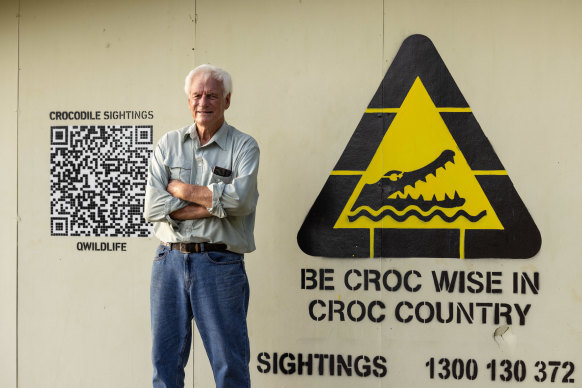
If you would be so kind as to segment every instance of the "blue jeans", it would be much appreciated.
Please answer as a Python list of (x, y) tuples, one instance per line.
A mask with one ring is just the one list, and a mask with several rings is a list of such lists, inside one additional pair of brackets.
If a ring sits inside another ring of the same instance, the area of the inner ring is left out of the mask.
[(153, 380), (154, 388), (164, 388), (184, 387), (184, 369), (188, 360), (192, 336), (191, 323), (194, 318), (211, 364), (217, 388), (250, 388), (249, 360), (250, 354), (246, 320), (249, 298), (249, 287), (244, 265), (243, 255), (231, 252), (209, 252), (185, 254), (160, 244), (157, 250), (152, 269), (150, 296), (151, 305), (152, 359), (154, 369)]

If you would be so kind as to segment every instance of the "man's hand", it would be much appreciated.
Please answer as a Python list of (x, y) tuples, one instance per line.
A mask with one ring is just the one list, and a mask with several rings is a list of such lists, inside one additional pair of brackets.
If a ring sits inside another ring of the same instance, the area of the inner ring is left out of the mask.
[(212, 192), (205, 186), (191, 185), (178, 180), (171, 180), (168, 184), (166, 191), (175, 197), (207, 208), (212, 207)]
[(180, 199), (186, 200), (185, 195), (185, 191), (187, 188), (188, 184), (185, 183), (179, 180), (171, 180), (168, 184), (166, 191), (172, 195), (173, 196)]

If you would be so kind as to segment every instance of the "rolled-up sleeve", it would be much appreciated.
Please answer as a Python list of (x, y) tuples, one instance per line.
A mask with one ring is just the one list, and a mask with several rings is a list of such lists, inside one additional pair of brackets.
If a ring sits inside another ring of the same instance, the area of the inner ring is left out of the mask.
[(168, 170), (164, 163), (164, 137), (157, 146), (150, 160), (148, 171), (148, 175), (143, 217), (150, 222), (167, 222), (173, 226), (177, 226), (177, 222), (170, 217), (171, 213), (186, 206), (189, 203), (173, 196), (166, 191), (169, 180), (169, 175)]
[(257, 143), (251, 138), (247, 145), (242, 149), (235, 162), (234, 177), (231, 183), (217, 182), (207, 186), (212, 192), (212, 207), (207, 209), (212, 215), (221, 218), (229, 216), (244, 216), (250, 214), (255, 210), (258, 199), (257, 178), (258, 174), (260, 151)]

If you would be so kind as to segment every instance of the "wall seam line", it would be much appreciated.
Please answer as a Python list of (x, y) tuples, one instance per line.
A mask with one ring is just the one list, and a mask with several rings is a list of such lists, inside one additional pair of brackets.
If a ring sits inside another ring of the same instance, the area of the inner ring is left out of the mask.
[(15, 378), (16, 388), (19, 388), (19, 253), (18, 249), (19, 235), (19, 192), (18, 188), (19, 178), (18, 162), (19, 156), (19, 135), (20, 97), (20, 32), (21, 10), (21, 0), (18, 1), (17, 16), (17, 57), (16, 90), (16, 182), (15, 186), (16, 190), (16, 222), (15, 226), (16, 230), (16, 274), (16, 300), (15, 323), (16, 327), (15, 340), (15, 344), (16, 348), (15, 353)]

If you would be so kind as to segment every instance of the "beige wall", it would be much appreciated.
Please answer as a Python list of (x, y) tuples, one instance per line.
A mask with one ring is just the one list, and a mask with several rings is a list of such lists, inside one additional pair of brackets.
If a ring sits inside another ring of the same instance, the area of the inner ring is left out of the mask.
[[(15, 387), (17, 354), (19, 387), (145, 387), (150, 382), (149, 274), (155, 238), (79, 238), (50, 236), (49, 126), (82, 122), (52, 122), (47, 114), (54, 110), (153, 110), (154, 139), (191, 121), (180, 85), (189, 68), (207, 62), (227, 68), (234, 77), (234, 92), (226, 120), (255, 137), (261, 146), (260, 197), (255, 234), (259, 250), (246, 256), (251, 288), (249, 322), (253, 387), (322, 387), (443, 386), (451, 381), (429, 380), (425, 364), (430, 357), (475, 358), (480, 362), (480, 376), (471, 386), (488, 386), (486, 360), (507, 358), (526, 360), (531, 385), (535, 360), (568, 360), (582, 366), (580, 320), (582, 316), (579, 256), (582, 252), (578, 222), (582, 218), (580, 174), (582, 137), (579, 130), (582, 80), (579, 17), (582, 6), (578, 1), (320, 1), (156, 1), (52, 2), (21, 0), (19, 33), (16, 2), (1, 5), (2, 155), (14, 163), (5, 164), (2, 213), (5, 219), (1, 235), (5, 251), (0, 262), (0, 344), (3, 349), (0, 386)], [(415, 33), (427, 35), (435, 45), (541, 231), (542, 251), (531, 260), (380, 259), (376, 260), (342, 260), (307, 257), (297, 246), (296, 233), (342, 152), (404, 38)], [(383, 322), (316, 322), (310, 319), (306, 307), (313, 299), (382, 300), (390, 306), (401, 299), (532, 303), (527, 325), (511, 327), (518, 344), (507, 349), (493, 341), (494, 325), (402, 325), (389, 318)], [(383, 378), (262, 374), (257, 369), (259, 352), (386, 355), (389, 373)], [(429, 289), (432, 270), (501, 271), (508, 278), (513, 271), (539, 272), (542, 286), (538, 296), (437, 295)], [(422, 272), (424, 291), (414, 295), (382, 292), (348, 293), (341, 285), (341, 275), (351, 268)], [(333, 291), (300, 290), (300, 268), (335, 268), (337, 289)], [(187, 386), (209, 387), (212, 379), (199, 338), (195, 337), (192, 367), (188, 367)], [(127, 252), (77, 252), (77, 241), (127, 242)], [(18, 133), (18, 240), (16, 236), (16, 138)], [(86, 124), (143, 124), (129, 120)], [(18, 354), (15, 338), (18, 306)]]
[[(183, 75), (194, 63), (194, 3), (182, 1), (156, 2), (89, 2), (67, 1), (63, 2), (23, 1), (21, 5), (20, 66), (19, 167), (20, 232), (19, 247), (19, 387), (144, 387), (151, 382), (149, 319), (149, 272), (156, 241), (146, 238), (78, 238), (50, 236), (49, 145), (51, 125), (66, 125), (79, 122), (49, 120), (49, 112), (63, 110), (83, 111), (130, 110), (153, 110), (154, 120), (117, 120), (85, 121), (84, 124), (148, 124), (154, 126), (156, 140), (166, 131), (183, 124), (189, 117), (181, 87)], [(78, 241), (127, 242), (127, 252), (77, 252)], [(187, 380), (191, 386), (192, 376), (189, 372)]]
[[(197, 41), (202, 52), (197, 61), (222, 64), (235, 75), (235, 90), (228, 120), (253, 133), (262, 146), (261, 197), (257, 223), (258, 252), (248, 258), (253, 294), (250, 321), (254, 356), (261, 352), (340, 353), (344, 354), (379, 353), (387, 355), (390, 369), (387, 379), (348, 379), (258, 374), (256, 357), (252, 360), (254, 377), (259, 386), (328, 386), (332, 387), (429, 386), (425, 364), (429, 357), (478, 358), (482, 372), (475, 386), (489, 386), (484, 378), (486, 359), (509, 357), (493, 339), (494, 326), (402, 325), (387, 319), (383, 324), (357, 323), (316, 323), (307, 316), (307, 304), (314, 299), (379, 299), (389, 304), (411, 297), (404, 294), (376, 293), (348, 294), (341, 286), (341, 275), (351, 268), (386, 270), (394, 267), (403, 272), (414, 268), (424, 274), (424, 291), (410, 298), (414, 301), (472, 301), (468, 295), (441, 297), (430, 292), (430, 270), (501, 271), (507, 278), (514, 271), (540, 271), (544, 291), (535, 297), (519, 298), (508, 294), (504, 301), (510, 303), (532, 302), (529, 324), (512, 328), (518, 335), (519, 349), (509, 356), (535, 363), (536, 358), (580, 359), (573, 345), (582, 339), (575, 323), (581, 318), (579, 272), (576, 258), (582, 250), (577, 238), (580, 209), (572, 204), (572, 195), (582, 190), (574, 176), (578, 176), (580, 136), (577, 127), (582, 77), (579, 68), (581, 56), (574, 47), (582, 32), (576, 20), (581, 8), (578, 2), (522, 1), (467, 2), (403, 1), (329, 2), (321, 1), (273, 2), (198, 2)], [(404, 39), (415, 32), (427, 35), (434, 43), (542, 232), (542, 249), (534, 259), (523, 261), (466, 261), (421, 259), (360, 261), (321, 259), (306, 256), (296, 247), (296, 232), (352, 134), (369, 101)], [(337, 291), (319, 292), (300, 290), (300, 268), (335, 268)], [(226, 26), (222, 31), (213, 27), (215, 22)], [(501, 301), (483, 295), (478, 300)], [(447, 382), (431, 381), (436, 386)]]
[(0, 209), (3, 221), (0, 231), (0, 244), (3, 248), (0, 265), (0, 349), (3, 349), (0, 364), (0, 386), (13, 388), (16, 384), (17, 362), (17, 344), (16, 340), (17, 326), (17, 227), (17, 168), (16, 163), (18, 80), (18, 1), (3, 2), (0, 9), (0, 86), (0, 125), (2, 136), (0, 144), (0, 153), (4, 160), (2, 167), (3, 183), (0, 187), (0, 197), (2, 201)]

